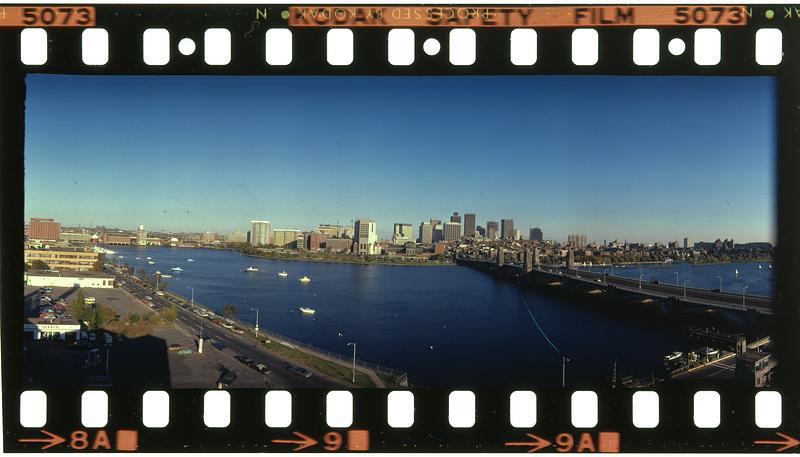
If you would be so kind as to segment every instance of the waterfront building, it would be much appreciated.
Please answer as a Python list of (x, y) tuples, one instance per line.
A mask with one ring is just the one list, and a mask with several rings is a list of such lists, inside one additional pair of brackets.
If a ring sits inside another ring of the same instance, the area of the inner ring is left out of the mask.
[(533, 268), (533, 257), (532, 253), (530, 249), (526, 249), (524, 252), (524, 268), (525, 272), (531, 272)]
[(320, 250), (324, 243), (326, 239), (324, 235), (318, 231), (313, 231), (308, 234), (306, 245), (308, 250), (312, 251), (316, 251)]
[(515, 240), (520, 240), (522, 239), (521, 232), (518, 228), (514, 228), (512, 231), (512, 239)]
[(405, 243), (404, 248), (404, 254), (407, 255), (416, 255), (417, 253), (417, 245), (414, 241), (410, 241)]
[(432, 244), (433, 229), (433, 225), (429, 222), (424, 222), (420, 224), (418, 241), (422, 244)]
[(271, 244), (271, 225), (269, 221), (254, 221), (250, 221), (251, 226), (250, 235), (250, 244), (255, 246)]
[(345, 227), (340, 225), (326, 224), (318, 224), (316, 231), (323, 235), (326, 238), (341, 238), (345, 236), (348, 231), (347, 231)]
[(272, 244), (279, 247), (290, 248), (296, 248), (298, 238), (302, 237), (302, 232), (298, 230), (294, 229), (274, 229), (272, 232), (273, 240)]
[(574, 270), (575, 268), (574, 257), (574, 253), (572, 249), (570, 249), (567, 254), (568, 256), (566, 264), (566, 268), (569, 270)]
[(293, 247), (298, 250), (306, 250), (307, 248), (307, 238), (309, 234), (306, 232), (298, 232), (296, 236), (296, 239)]
[(459, 240), (461, 237), (461, 224), (458, 222), (451, 222), (444, 223), (444, 241), (450, 241)]
[(68, 244), (87, 244), (91, 242), (91, 235), (88, 233), (66, 232), (61, 232), (59, 236), (59, 240)]
[(129, 233), (121, 232), (123, 233), (106, 233), (101, 234), (101, 240), (102, 244), (111, 245), (132, 245), (136, 238), (136, 236)]
[(438, 243), (434, 243), (434, 255), (439, 254), (444, 254), (446, 250), (447, 244), (443, 242), (436, 242)]
[(238, 230), (236, 230), (226, 235), (225, 240), (230, 243), (243, 243), (248, 241), (247, 234)]
[(61, 270), (82, 271), (91, 271), (99, 259), (99, 253), (95, 252), (78, 249), (24, 249), (24, 260), (26, 265), (31, 266), (35, 260), (43, 261), (51, 270), (63, 271)]
[(532, 241), (538, 241), (539, 243), (543, 242), (543, 234), (542, 230), (538, 227), (535, 227), (530, 229), (529, 238)]
[(60, 230), (61, 224), (55, 221), (51, 218), (31, 218), (28, 225), (28, 240), (47, 241), (58, 241), (60, 237)]
[(458, 212), (454, 212), (452, 216), (450, 218), (450, 222), (461, 223), (461, 217)]
[(486, 238), (493, 240), (499, 239), (499, 225), (497, 221), (487, 221), (486, 230)]
[(513, 234), (514, 226), (513, 219), (501, 219), (501, 235), (502, 239), (507, 239), (505, 240), (513, 239)]
[(375, 255), (375, 246), (378, 241), (376, 227), (376, 222), (370, 219), (357, 219), (354, 224), (354, 238), (355, 242), (354, 247), (354, 253), (361, 255)]
[(476, 233), (476, 215), (472, 213), (464, 213), (464, 231), (463, 236), (468, 237), (474, 237)]
[(690, 239), (688, 237), (684, 237), (683, 242), (683, 249), (689, 249), (691, 246), (692, 248), (692, 243)]
[(42, 287), (64, 287), (71, 288), (75, 287), (92, 288), (114, 288), (114, 276), (102, 272), (94, 271), (46, 271), (36, 270), (28, 272), (24, 276), (25, 284), (29, 286)]
[(413, 232), (413, 228), (411, 224), (403, 223), (395, 223), (394, 226), (392, 238), (392, 243), (396, 245), (405, 245), (406, 242), (410, 241), (414, 241)]
[(147, 232), (144, 227), (144, 225), (139, 225), (139, 226), (136, 233), (136, 244), (140, 246), (145, 246), (147, 243)]
[(200, 242), (207, 244), (210, 244), (217, 240), (217, 234), (213, 232), (207, 231), (201, 234)]
[(496, 260), (497, 264), (498, 267), (502, 267), (504, 265), (505, 255), (504, 251), (502, 248), (498, 248), (497, 252), (497, 256)]
[(326, 238), (324, 242), (324, 249), (333, 252), (350, 252), (353, 244), (353, 240), (348, 238)]

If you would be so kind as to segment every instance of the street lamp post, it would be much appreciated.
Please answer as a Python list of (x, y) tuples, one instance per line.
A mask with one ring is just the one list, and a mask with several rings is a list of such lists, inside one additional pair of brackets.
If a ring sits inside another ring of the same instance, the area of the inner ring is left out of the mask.
[(676, 286), (679, 286), (679, 274), (678, 272), (674, 272), (674, 274), (676, 278)]
[(742, 292), (742, 306), (743, 310), (746, 310), (746, 306), (745, 297), (746, 291), (749, 286), (744, 286)]
[(256, 338), (258, 338), (259, 322), (259, 310), (257, 309), (252, 308), (249, 310), (257, 312), (256, 313), (256, 316), (255, 333)]
[(643, 273), (641, 268), (640, 267), (639, 284), (639, 289), (643, 288), (642, 287), (642, 283)]
[(718, 275), (719, 283), (719, 289), (721, 293), (722, 291), (722, 280), (721, 275)]
[(354, 342), (350, 342), (346, 345), (348, 346), (352, 346), (353, 348), (353, 355), (352, 376), (352, 382), (355, 383), (355, 376), (356, 356), (356, 343)]
[(686, 286), (689, 281), (690, 280), (685, 280), (683, 283), (683, 297), (685, 301), (687, 297), (687, 295)]
[(191, 308), (193, 312), (194, 310), (194, 304), (193, 297), (194, 293), (193, 291), (193, 287), (187, 286), (187, 289), (191, 289)]

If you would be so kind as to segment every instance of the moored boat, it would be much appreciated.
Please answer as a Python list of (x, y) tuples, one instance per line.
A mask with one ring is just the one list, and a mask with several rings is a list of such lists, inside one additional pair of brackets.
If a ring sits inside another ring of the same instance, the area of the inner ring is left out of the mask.
[(288, 271), (287, 273), (284, 269), (284, 271), (282, 271), (276, 274), (279, 276), (282, 277), (287, 277), (288, 275)]
[(312, 308), (305, 307), (301, 307), (298, 309), (302, 312), (300, 313), (309, 314), (315, 314), (315, 310)]
[(311, 281), (311, 279), (306, 276), (304, 276), (298, 279), (302, 283), (310, 283)]
[(259, 271), (257, 267), (251, 266), (250, 266), (245, 269), (246, 272), (257, 272)]

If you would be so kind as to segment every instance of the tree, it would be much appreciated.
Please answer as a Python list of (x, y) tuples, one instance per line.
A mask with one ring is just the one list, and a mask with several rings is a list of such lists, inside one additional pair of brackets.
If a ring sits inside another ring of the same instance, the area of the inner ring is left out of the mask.
[(31, 263), (31, 268), (35, 270), (48, 270), (50, 269), (48, 264), (41, 260), (36, 259), (38, 260), (33, 260)]
[(130, 323), (136, 323), (140, 321), (140, 315), (136, 313), (131, 313), (128, 315), (128, 319)]
[(94, 271), (102, 271), (102, 267), (105, 259), (104, 254), (100, 253), (98, 257), (98, 260), (93, 264), (92, 269)]
[(161, 316), (165, 321), (170, 322), (174, 322), (177, 316), (177, 312), (174, 306), (171, 306), (166, 308), (161, 312)]
[(238, 311), (236, 306), (232, 304), (225, 304), (223, 308), (223, 314), (228, 318), (232, 318), (236, 315)]

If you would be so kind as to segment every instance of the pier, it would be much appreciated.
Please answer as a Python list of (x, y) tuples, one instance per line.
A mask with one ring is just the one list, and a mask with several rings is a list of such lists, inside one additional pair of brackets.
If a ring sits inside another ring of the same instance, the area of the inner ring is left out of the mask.
[(533, 265), (529, 263), (517, 264), (487, 260), (462, 258), (457, 260), (457, 264), (474, 268), (500, 278), (515, 280), (522, 285), (556, 289), (588, 296), (612, 296), (622, 302), (633, 304), (646, 304), (657, 300), (729, 310), (755, 312), (770, 315), (774, 313), (774, 299), (768, 297), (730, 293), (709, 289), (687, 287), (612, 275), (558, 266)]

